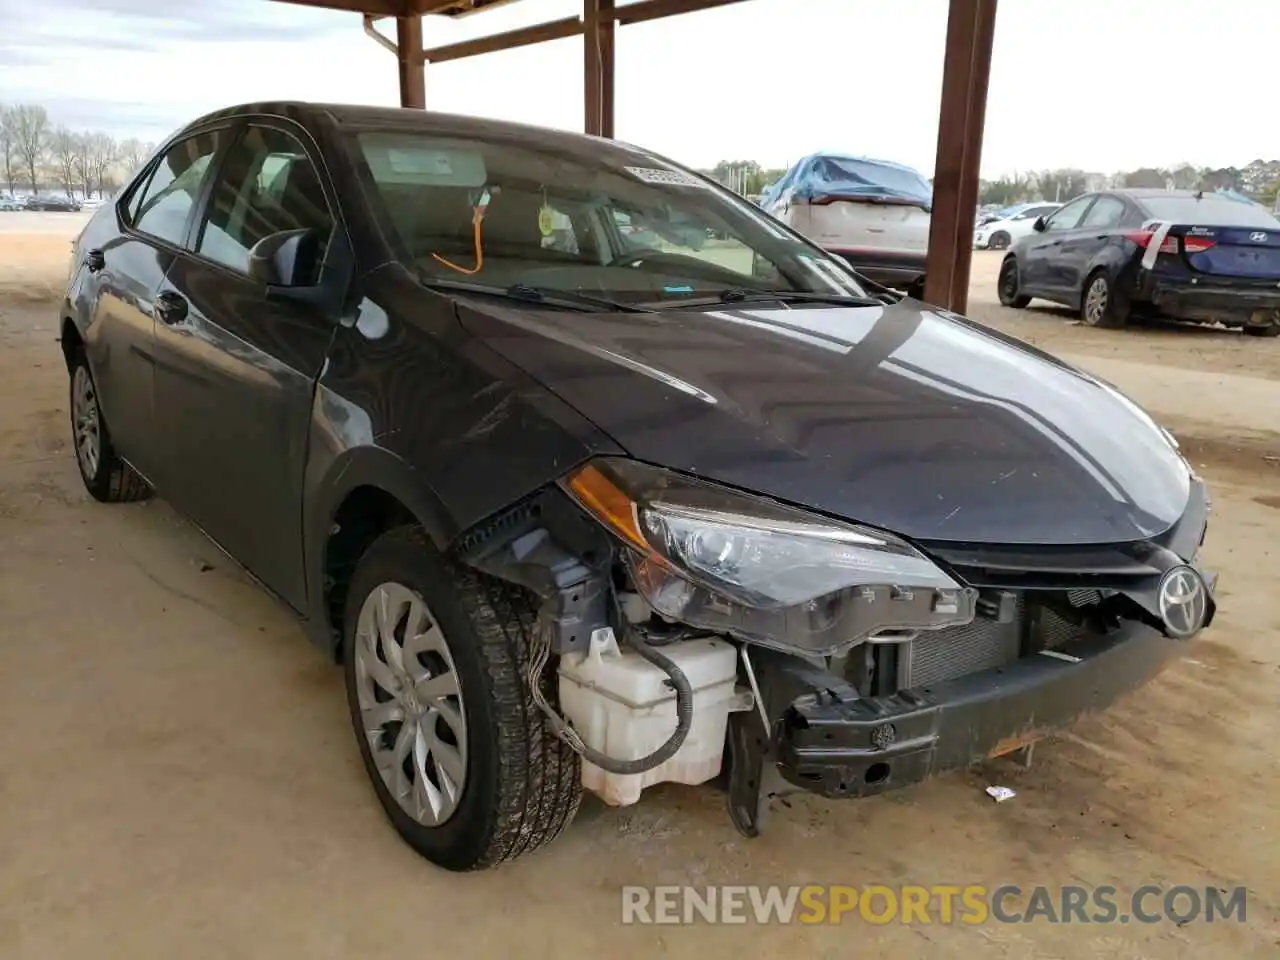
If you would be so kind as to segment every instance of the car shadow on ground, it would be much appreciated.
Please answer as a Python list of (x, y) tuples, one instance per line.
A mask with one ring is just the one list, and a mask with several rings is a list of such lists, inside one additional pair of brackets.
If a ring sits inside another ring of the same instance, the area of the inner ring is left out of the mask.
[[(1162, 317), (1132, 317), (1120, 333), (1189, 335), (1221, 339), (1236, 339), (1243, 335), (1239, 329), (1233, 329), (1217, 324), (1210, 325), (1184, 322)], [(1087, 326), (1079, 320), (1078, 311), (1060, 305), (1035, 302), (1027, 307), (1026, 314), (1051, 319), (1057, 319), (1083, 327)]]

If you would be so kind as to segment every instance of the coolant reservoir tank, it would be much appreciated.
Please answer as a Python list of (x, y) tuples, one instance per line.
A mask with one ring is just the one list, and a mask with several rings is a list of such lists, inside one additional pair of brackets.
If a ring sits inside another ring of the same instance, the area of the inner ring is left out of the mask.
[[(561, 656), (559, 671), (560, 710), (586, 744), (612, 758), (631, 761), (651, 754), (668, 740), (677, 727), (676, 697), (665, 672), (631, 650), (620, 649), (611, 628), (594, 630), (588, 652)], [(662, 782), (700, 784), (715, 778), (720, 772), (729, 712), (751, 706), (750, 696), (735, 693), (737, 649), (725, 640), (712, 638), (681, 641), (660, 648), (660, 652), (682, 670), (693, 689), (693, 716), (691, 728), (681, 748), (668, 760), (645, 773), (624, 775), (609, 773), (584, 759), (582, 767), (583, 786), (614, 806), (634, 804), (645, 787)]]

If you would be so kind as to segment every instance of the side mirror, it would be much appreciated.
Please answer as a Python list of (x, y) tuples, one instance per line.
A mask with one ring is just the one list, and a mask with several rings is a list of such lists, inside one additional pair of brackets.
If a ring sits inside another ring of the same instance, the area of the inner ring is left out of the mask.
[(1047, 219), (1043, 216), (1039, 216), (1033, 224), (1033, 229), (1037, 232), (1044, 232), (1047, 227)]
[(248, 273), (251, 278), (270, 287), (294, 288), (312, 286), (316, 281), (317, 256), (319, 251), (319, 238), (314, 230), (304, 228), (273, 233), (258, 241), (249, 252)]

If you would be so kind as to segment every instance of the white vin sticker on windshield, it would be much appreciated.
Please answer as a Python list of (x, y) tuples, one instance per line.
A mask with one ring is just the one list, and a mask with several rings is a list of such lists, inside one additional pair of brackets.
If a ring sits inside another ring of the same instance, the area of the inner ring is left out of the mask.
[(629, 166), (624, 169), (639, 180), (649, 183), (679, 186), (708, 187), (707, 183), (702, 180), (681, 171), (658, 168), (633, 167)]

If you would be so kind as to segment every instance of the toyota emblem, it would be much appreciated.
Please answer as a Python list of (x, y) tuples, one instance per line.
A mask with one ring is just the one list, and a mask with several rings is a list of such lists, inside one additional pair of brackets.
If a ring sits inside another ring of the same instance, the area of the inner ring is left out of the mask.
[(1208, 591), (1202, 576), (1194, 569), (1184, 564), (1169, 569), (1161, 579), (1158, 590), (1158, 603), (1160, 615), (1169, 636), (1179, 639), (1188, 639), (1194, 636), (1203, 628), (1208, 608)]
[(1250, 241), (1258, 243), (1265, 243), (1268, 238), (1268, 234), (1265, 232), (1254, 232), (1250, 234)]

